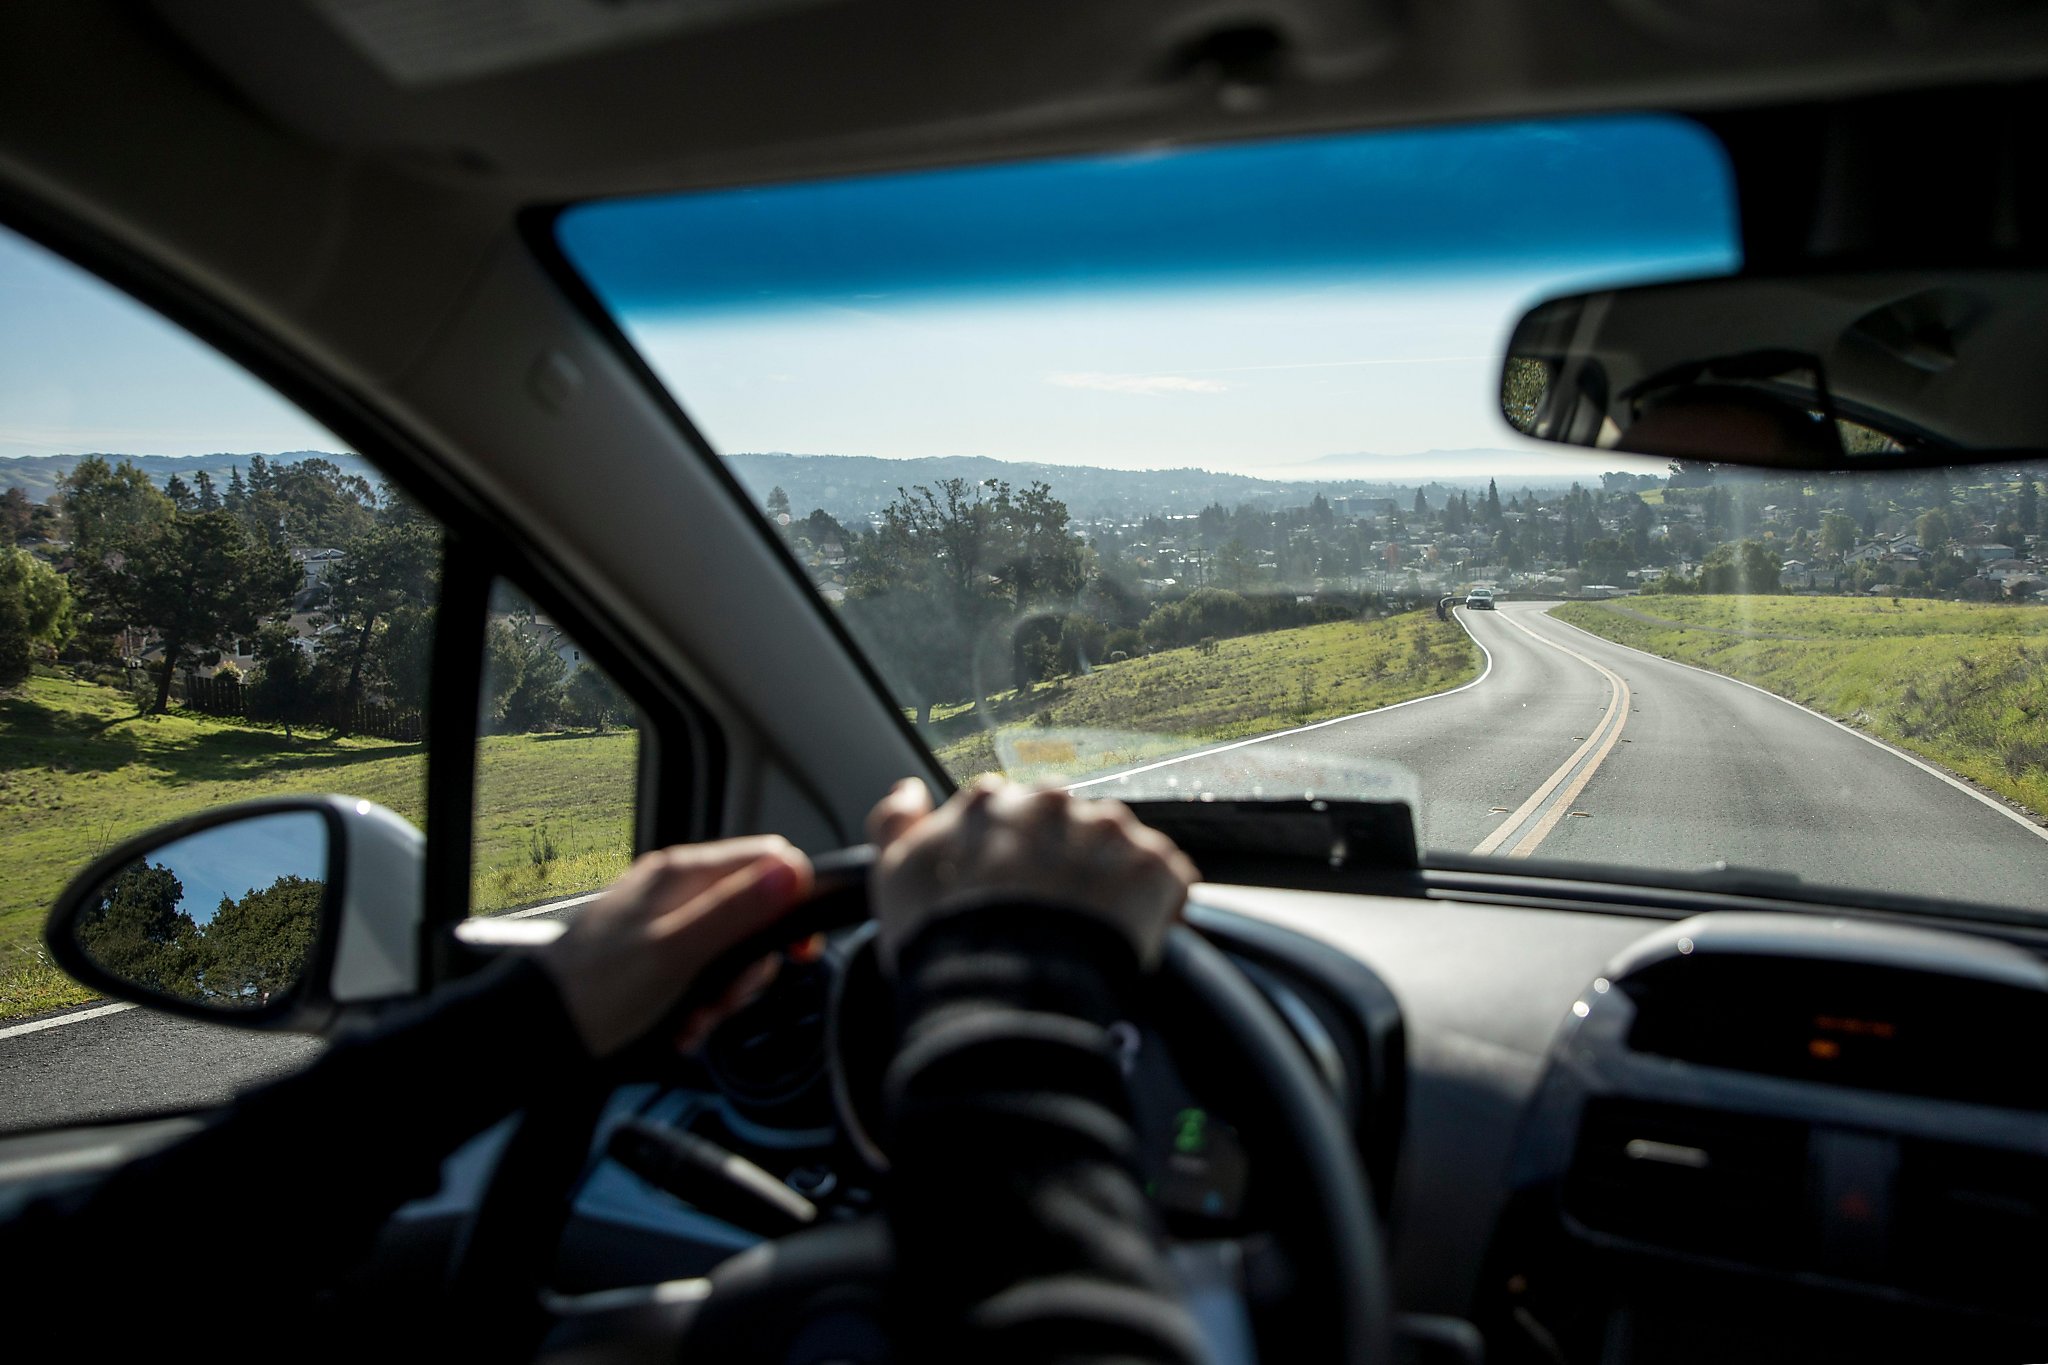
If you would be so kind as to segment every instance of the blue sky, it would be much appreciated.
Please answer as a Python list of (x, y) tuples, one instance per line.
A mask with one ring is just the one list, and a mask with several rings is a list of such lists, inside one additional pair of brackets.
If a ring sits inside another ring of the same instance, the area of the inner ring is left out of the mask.
[(185, 455), (230, 451), (346, 450), (343, 443), (230, 362), (114, 289), (16, 234), (0, 228), (0, 456), (92, 452)]
[(328, 871), (328, 832), (325, 818), (311, 811), (294, 811), (241, 821), (197, 833), (170, 845), (146, 861), (169, 866), (179, 878), (184, 888), (182, 907), (201, 926), (213, 919), (223, 896), (236, 901), (250, 891), (267, 888), (284, 875), (324, 881)]

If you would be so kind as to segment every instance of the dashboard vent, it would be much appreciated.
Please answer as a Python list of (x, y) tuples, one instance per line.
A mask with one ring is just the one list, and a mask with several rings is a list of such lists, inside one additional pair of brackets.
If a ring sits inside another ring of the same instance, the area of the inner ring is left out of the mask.
[(1752, 1262), (1790, 1255), (1801, 1227), (1808, 1133), (1804, 1125), (1795, 1122), (1628, 1100), (1610, 1099), (1589, 1102), (1583, 1119), (1577, 1152), (1563, 1191), (1568, 1213), (1589, 1228), (1638, 1241), (1704, 1254), (1737, 1256)]

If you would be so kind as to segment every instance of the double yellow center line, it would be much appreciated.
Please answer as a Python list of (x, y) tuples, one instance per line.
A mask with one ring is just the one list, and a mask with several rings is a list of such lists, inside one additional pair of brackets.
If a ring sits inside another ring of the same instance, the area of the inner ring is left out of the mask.
[[(1520, 831), (1521, 836), (1504, 855), (1517, 858), (1529, 857), (1565, 817), (1591, 777), (1619, 741), (1630, 708), (1631, 692), (1626, 680), (1592, 658), (1533, 631), (1505, 612), (1498, 619), (1546, 647), (1559, 651), (1595, 670), (1611, 684), (1611, 700), (1600, 722), (1571, 756), (1514, 812), (1473, 850), (1476, 855), (1494, 854)], [(1525, 833), (1521, 832), (1532, 817), (1536, 817)]]

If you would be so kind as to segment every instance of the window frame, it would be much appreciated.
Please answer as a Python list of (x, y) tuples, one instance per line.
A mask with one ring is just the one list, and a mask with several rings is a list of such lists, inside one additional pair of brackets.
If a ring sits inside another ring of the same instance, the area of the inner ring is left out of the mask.
[(503, 577), (560, 623), (641, 712), (635, 803), (635, 851), (712, 837), (720, 831), (729, 748), (712, 712), (623, 629), (547, 548), (507, 519), (472, 485), (433, 457), (431, 447), (359, 389), (341, 382), (283, 339), (176, 272), (74, 216), (0, 181), (0, 225), (75, 266), (203, 343), (345, 442), (438, 523), (443, 532), (442, 575), (426, 704), (426, 912), (421, 929), (421, 992), (472, 964), (446, 931), (469, 916), (475, 818), (474, 804), (485, 616), (491, 584)]

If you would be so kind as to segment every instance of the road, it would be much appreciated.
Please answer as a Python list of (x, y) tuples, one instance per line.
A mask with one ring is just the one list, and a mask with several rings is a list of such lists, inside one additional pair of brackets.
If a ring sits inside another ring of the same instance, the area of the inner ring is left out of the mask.
[(1457, 613), (1489, 657), (1489, 670), (1475, 686), (1349, 719), (1136, 769), (1127, 777), (1081, 784), (1086, 793), (1207, 789), (1223, 794), (1345, 790), (1346, 766), (1390, 761), (1414, 773), (1421, 786), (1421, 837), (1424, 848), (1694, 870), (1724, 863), (1798, 875), (1804, 882), (2041, 908), (2048, 879), (2048, 839), (2039, 828), (1956, 782), (1813, 713), (1741, 683), (1603, 640), (1549, 616), (1549, 603), (1505, 603), (1497, 611)]
[[(1363, 765), (1390, 761), (1414, 773), (1421, 786), (1421, 836), (1428, 849), (1615, 863), (1643, 869), (1697, 869), (1722, 863), (1796, 874), (1806, 882), (2042, 908), (2048, 877), (2048, 837), (2037, 827), (1956, 782), (1812, 713), (1739, 683), (1609, 643), (1552, 618), (1544, 604), (1510, 602), (1497, 611), (1459, 614), (1490, 660), (1482, 679), (1456, 691), (1351, 718), (1165, 761), (1081, 786), (1094, 795), (1208, 787), (1225, 793), (1342, 792)], [(246, 1034), (127, 1009), (33, 1031), (0, 1024), (0, 1132), (213, 1102), (305, 1062), (320, 1046), (309, 1040)]]

